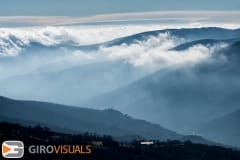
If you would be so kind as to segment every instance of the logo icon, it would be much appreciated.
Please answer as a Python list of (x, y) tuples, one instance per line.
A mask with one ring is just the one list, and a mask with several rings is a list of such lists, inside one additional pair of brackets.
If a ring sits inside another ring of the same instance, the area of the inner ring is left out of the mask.
[(5, 158), (22, 158), (24, 154), (24, 146), (23, 142), (19, 141), (4, 141), (2, 144), (2, 156)]

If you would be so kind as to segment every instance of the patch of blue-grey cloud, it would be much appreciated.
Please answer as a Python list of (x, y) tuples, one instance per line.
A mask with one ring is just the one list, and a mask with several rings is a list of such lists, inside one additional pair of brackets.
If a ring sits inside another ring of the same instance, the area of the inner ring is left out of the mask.
[(129, 24), (133, 25), (134, 24), (160, 24), (163, 26), (172, 28), (170, 25), (174, 26), (174, 28), (185, 27), (205, 27), (210, 26), (230, 28), (239, 28), (239, 22), (238, 17), (240, 17), (240, 11), (188, 11), (184, 10), (184, 11), (177, 10), (179, 11), (163, 11), (141, 12), (132, 12), (120, 13), (102, 14), (90, 16), (0, 16), (0, 27), (9, 27), (13, 26), (15, 27), (19, 26), (44, 25), (74, 25), (87, 24), (91, 25), (112, 24), (124, 25)]
[(0, 0), (0, 15), (3, 16), (57, 16), (80, 16), (93, 15), (107, 13), (137, 12), (155, 11), (168, 10), (240, 10), (240, 0), (203, 0), (199, 1), (193, 0), (140, 0), (104, 0), (98, 1), (100, 0), (60, 0), (43, 0), (39, 1), (27, 0)]

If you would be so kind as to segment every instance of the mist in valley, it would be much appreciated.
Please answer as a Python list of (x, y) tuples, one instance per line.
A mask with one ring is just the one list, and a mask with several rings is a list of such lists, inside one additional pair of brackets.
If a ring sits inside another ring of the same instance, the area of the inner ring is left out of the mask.
[(30, 27), (22, 28), (0, 29), (0, 95), (17, 99), (43, 101), (89, 108), (102, 109), (113, 108), (131, 116), (159, 124), (167, 128), (182, 134), (205, 134), (202, 128), (211, 121), (240, 109), (240, 102), (239, 98), (240, 90), (239, 51), (240, 29), (206, 28), (172, 29), (158, 30), (159, 26), (134, 26), (126, 27), (112, 26), (100, 29), (88, 28), (66, 27), (48, 27), (38, 28)]

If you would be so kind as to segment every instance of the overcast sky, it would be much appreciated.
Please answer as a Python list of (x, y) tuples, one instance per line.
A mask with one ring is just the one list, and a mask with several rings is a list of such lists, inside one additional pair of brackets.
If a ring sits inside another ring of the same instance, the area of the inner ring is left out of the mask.
[(240, 0), (0, 0), (0, 16), (86, 16), (100, 14), (111, 13), (134, 12), (160, 11), (167, 10), (233, 10), (237, 11), (240, 10)]

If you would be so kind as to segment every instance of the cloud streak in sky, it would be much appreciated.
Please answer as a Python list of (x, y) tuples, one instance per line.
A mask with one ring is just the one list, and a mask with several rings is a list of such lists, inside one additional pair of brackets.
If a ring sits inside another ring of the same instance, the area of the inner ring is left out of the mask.
[(173, 23), (187, 24), (212, 25), (220, 26), (224, 24), (229, 24), (221, 27), (228, 27), (230, 28), (239, 27), (240, 22), (237, 17), (240, 17), (240, 11), (155, 11), (153, 12), (140, 12), (124, 13), (104, 14), (92, 16), (80, 17), (53, 16), (48, 16), (50, 17), (44, 16), (0, 16), (0, 22), (7, 25), (12, 23), (17, 24), (17, 23), (35, 25), (61, 25), (81, 23), (82, 24), (86, 23), (109, 22), (113, 22), (126, 21), (124, 22), (133, 21), (170, 21)]

